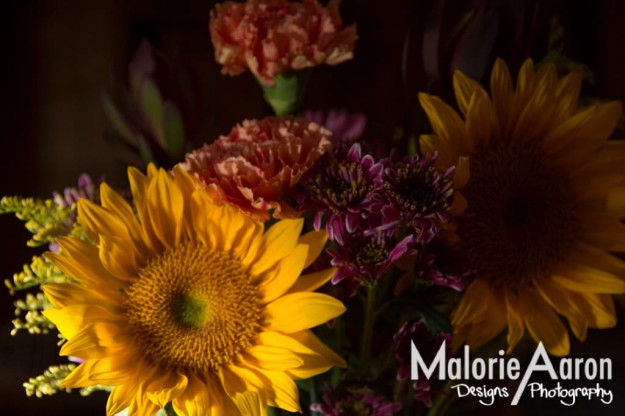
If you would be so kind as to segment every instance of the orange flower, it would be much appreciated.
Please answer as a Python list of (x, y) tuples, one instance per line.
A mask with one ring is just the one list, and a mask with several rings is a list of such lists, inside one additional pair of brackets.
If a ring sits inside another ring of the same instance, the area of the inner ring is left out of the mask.
[(294, 217), (298, 214), (281, 197), (282, 192), (294, 186), (308, 169), (327, 151), (331, 148), (331, 133), (323, 127), (300, 118), (288, 117), (281, 118), (269, 117), (262, 120), (246, 120), (233, 128), (229, 135), (219, 137), (212, 145), (205, 144), (202, 148), (189, 153), (183, 166), (186, 170), (195, 173), (212, 189), (218, 203), (228, 201), (254, 217), (263, 220), (268, 218), (267, 210), (274, 208), (274, 218)]
[(262, 84), (270, 86), (274, 83), (273, 78), (286, 71), (303, 69), (324, 63), (334, 65), (352, 58), (356, 34), (355, 24), (343, 28), (338, 9), (339, 0), (331, 0), (326, 9), (315, 0), (305, 0), (301, 3), (292, 3), (285, 0), (249, 0), (245, 3), (225, 2), (216, 6), (211, 15), (209, 27), (215, 51), (215, 59), (223, 65), (222, 74), (237, 75), (245, 71), (246, 66)]

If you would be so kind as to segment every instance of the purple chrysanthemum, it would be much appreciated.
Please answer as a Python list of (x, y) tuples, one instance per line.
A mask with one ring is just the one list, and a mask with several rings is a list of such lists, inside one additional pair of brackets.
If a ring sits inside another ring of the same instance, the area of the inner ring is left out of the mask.
[(421, 251), (419, 260), (415, 265), (413, 269), (415, 274), (420, 278), (441, 286), (449, 287), (455, 290), (460, 291), (464, 289), (464, 278), (471, 274), (473, 271), (470, 267), (465, 253), (457, 246), (450, 243), (442, 238), (435, 238)]
[(368, 155), (363, 156), (360, 144), (354, 143), (347, 152), (343, 149), (323, 160), (318, 163), (318, 167), (303, 184), (304, 190), (304, 196), (300, 200), (299, 208), (303, 210), (311, 210), (316, 211), (314, 226), (317, 231), (321, 228), (322, 218), (327, 212), (326, 223), (325, 227), (329, 238), (341, 245), (345, 244), (347, 234), (354, 233), (360, 229), (360, 222), (368, 213), (368, 209), (372, 196), (378, 191), (381, 184), (383, 166), (380, 162), (376, 162), (372, 156)]
[(313, 403), (310, 407), (311, 411), (322, 413), (325, 416), (342, 416), (346, 415), (361, 416), (390, 416), (402, 410), (402, 403), (393, 403), (381, 394), (375, 392), (369, 388), (363, 387), (357, 389), (340, 386), (335, 387), (328, 383), (324, 386), (323, 403)]
[(309, 110), (302, 113), (301, 117), (317, 124), (323, 126), (332, 132), (333, 139), (338, 143), (352, 143), (360, 137), (364, 131), (367, 123), (367, 117), (361, 113), (350, 113), (344, 109), (331, 109), (324, 118), (324, 111), (317, 111)]
[(377, 233), (373, 235), (366, 235), (360, 232), (349, 235), (349, 244), (338, 246), (336, 250), (331, 248), (327, 250), (331, 257), (331, 264), (339, 269), (332, 279), (332, 283), (336, 284), (347, 278), (363, 281), (373, 282), (381, 278), (384, 274), (393, 264), (406, 255), (414, 254), (414, 235), (405, 236), (401, 241), (397, 241), (393, 235), (386, 233)]
[(432, 239), (438, 232), (438, 224), (447, 220), (452, 200), (453, 190), (452, 178), (454, 167), (450, 168), (444, 173), (439, 172), (434, 166), (435, 156), (429, 160), (416, 154), (396, 161), (389, 161), (384, 171), (381, 191), (373, 197), (376, 201), (372, 204), (371, 209), (382, 216), (382, 225), (377, 230), (393, 229), (399, 224), (411, 228), (418, 237), (418, 241), (426, 243)]
[[(446, 341), (447, 355), (451, 355), (451, 334), (442, 332), (433, 335), (428, 328), (424, 321), (419, 321), (406, 321), (400, 328), (394, 336), (395, 348), (395, 357), (399, 365), (399, 369), (397, 375), (397, 380), (407, 380), (411, 375), (411, 341), (414, 343), (425, 363), (431, 362), (434, 358), (442, 343)], [(432, 404), (432, 394), (430, 384), (421, 372), (418, 379), (412, 385), (415, 392), (414, 399), (421, 402), (429, 408)]]

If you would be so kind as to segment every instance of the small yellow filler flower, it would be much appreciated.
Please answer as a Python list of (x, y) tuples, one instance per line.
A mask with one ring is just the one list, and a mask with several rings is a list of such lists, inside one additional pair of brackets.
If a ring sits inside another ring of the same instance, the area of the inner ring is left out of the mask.
[(343, 304), (331, 297), (313, 291), (331, 278), (335, 268), (300, 276), (302, 272), (321, 252), (327, 238), (321, 233), (309, 233), (300, 237), (303, 220), (282, 220), (264, 232), (263, 223), (254, 220), (228, 204), (216, 206), (201, 185), (196, 185), (190, 175), (177, 167), (173, 174), (149, 166), (147, 177), (133, 167), (128, 170), (137, 216), (126, 201), (106, 184), (101, 185), (102, 207), (82, 198), (78, 203), (78, 219), (94, 244), (69, 237), (59, 239), (61, 254), (46, 254), (56, 265), (75, 280), (77, 284), (49, 284), (43, 288), (54, 307), (44, 312), (67, 340), (60, 354), (86, 359), (62, 383), (63, 387), (80, 387), (101, 384), (115, 386), (108, 400), (107, 414), (111, 416), (128, 407), (130, 415), (153, 415), (170, 402), (177, 415), (266, 415), (268, 405), (291, 411), (300, 411), (295, 380), (314, 376), (334, 366), (345, 366), (344, 361), (321, 342), (309, 329), (336, 317), (345, 311)]
[(587, 337), (587, 328), (605, 328), (615, 326), (616, 320), (612, 295), (625, 292), (625, 263), (608, 252), (625, 250), (625, 228), (620, 221), (625, 215), (625, 141), (608, 141), (622, 112), (622, 104), (612, 101), (578, 109), (581, 80), (580, 74), (572, 73), (559, 80), (554, 65), (548, 62), (536, 70), (530, 59), (523, 64), (514, 88), (507, 65), (498, 59), (491, 74), (490, 97), (478, 83), (459, 72), (454, 73), (454, 88), (462, 117), (438, 98), (423, 93), (419, 98), (432, 124), (434, 135), (421, 137), (421, 147), (428, 155), (438, 151), (437, 164), (443, 169), (456, 164), (455, 188), (459, 191), (454, 200), (454, 212), (460, 215), (457, 222), (457, 234), (476, 270), (476, 275), (452, 314), (455, 348), (466, 343), (475, 348), (491, 340), (507, 327), (507, 339), (510, 352), (527, 330), (536, 341), (542, 341), (549, 352), (555, 355), (568, 355), (570, 344), (568, 332), (558, 314), (566, 318), (574, 335), (582, 341)]

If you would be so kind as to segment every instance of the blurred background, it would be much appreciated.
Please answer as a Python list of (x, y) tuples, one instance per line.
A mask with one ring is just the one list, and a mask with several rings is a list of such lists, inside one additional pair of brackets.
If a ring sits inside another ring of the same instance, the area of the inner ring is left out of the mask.
[[(248, 73), (236, 77), (220, 76), (220, 67), (215, 63), (207, 24), (214, 0), (62, 0), (5, 0), (0, 9), (0, 195), (49, 197), (52, 191), (76, 184), (79, 174), (85, 172), (123, 187), (130, 153), (112, 138), (102, 107), (102, 92), (112, 95), (127, 83), (129, 62), (142, 39), (147, 39), (171, 63), (186, 68), (188, 92), (193, 96), (193, 128), (186, 131), (194, 147), (209, 142), (245, 118), (260, 118), (271, 114), (253, 77)], [(625, 99), (625, 2), (580, 0), (541, 2), (537, 1), (343, 0), (341, 10), (345, 23), (357, 23), (359, 36), (354, 59), (335, 67), (319, 67), (314, 70), (301, 108), (319, 110), (339, 107), (365, 114), (369, 120), (363, 138), (372, 144), (392, 142), (403, 149), (409, 137), (429, 130), (417, 102), (417, 92), (426, 91), (450, 97), (450, 74), (459, 68), (481, 81), (486, 79), (496, 56), (506, 57), (514, 74), (526, 56), (536, 59), (558, 55), (560, 69), (578, 68), (588, 75), (583, 94), (601, 99)], [(95, 393), (88, 398), (60, 393), (51, 397), (26, 399), (21, 383), (64, 359), (57, 356), (56, 335), (32, 335), (22, 332), (10, 337), (13, 304), (7, 290), (0, 289), (0, 415), (60, 415), (105, 414), (106, 393)], [(551, 408), (553, 401), (524, 401), (519, 409), (481, 409), (480, 414), (530, 414), (622, 414), (625, 401), (625, 324), (612, 330), (590, 331), (586, 344), (573, 343), (572, 355), (610, 357), (615, 361), (614, 381), (603, 385), (614, 390), (615, 402), (612, 406), (583, 405)], [(25, 247), (29, 234), (17, 218), (0, 215), (0, 277), (7, 280), (39, 251)]]

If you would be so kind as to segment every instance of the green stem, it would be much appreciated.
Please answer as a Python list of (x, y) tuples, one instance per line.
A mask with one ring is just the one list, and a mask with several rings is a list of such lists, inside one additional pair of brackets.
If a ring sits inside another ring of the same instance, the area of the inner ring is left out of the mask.
[(365, 317), (361, 348), (361, 354), (360, 359), (363, 371), (366, 371), (369, 367), (371, 356), (371, 347), (375, 317), (376, 288), (375, 283), (367, 286), (367, 291), (365, 303)]
[[(335, 325), (334, 329), (335, 333), (335, 341), (334, 350), (340, 354), (342, 353), (342, 344), (344, 332), (344, 326), (343, 321), (341, 317), (337, 317), (335, 321)], [(344, 370), (336, 366), (332, 368), (331, 379), (331, 383), (334, 385), (338, 385), (341, 379), (341, 376)]]
[(436, 416), (443, 415), (449, 407), (455, 400), (455, 395), (451, 391), (451, 387), (452, 381), (448, 380), (445, 385), (444, 389), (439, 395), (428, 412), (427, 416)]

